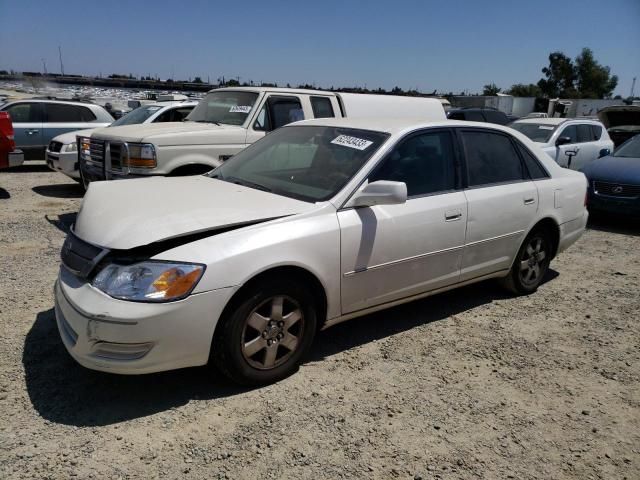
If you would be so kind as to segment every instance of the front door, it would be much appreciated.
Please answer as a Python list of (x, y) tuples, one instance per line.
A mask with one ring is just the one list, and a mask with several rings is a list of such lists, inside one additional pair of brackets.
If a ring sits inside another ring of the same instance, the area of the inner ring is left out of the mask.
[(452, 133), (447, 129), (418, 132), (402, 140), (371, 174), (367, 181), (388, 180), (406, 182), (409, 199), (404, 204), (345, 209), (338, 212), (341, 234), (341, 284), (342, 310), (344, 314), (418, 294), (458, 282), (466, 226), (467, 208), (464, 193), (457, 189), (458, 183)]
[(535, 218), (538, 206), (538, 191), (525, 168), (513, 142), (508, 135), (499, 132), (477, 129), (461, 129), (460, 134), (464, 153), (468, 187), (464, 190), (468, 204), (468, 215), (466, 237), (460, 280), (463, 281), (504, 270), (509, 269), (518, 249)]
[(25, 159), (32, 160), (37, 160), (44, 159), (45, 144), (43, 138), (43, 119), (42, 104), (38, 102), (18, 102), (10, 105), (4, 109), (11, 117), (14, 131), (16, 147), (24, 151)]

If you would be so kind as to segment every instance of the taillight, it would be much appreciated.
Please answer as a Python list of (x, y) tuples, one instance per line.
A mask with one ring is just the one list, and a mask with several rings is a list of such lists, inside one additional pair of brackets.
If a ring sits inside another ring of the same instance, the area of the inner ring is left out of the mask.
[(8, 139), (10, 151), (15, 150), (14, 130), (10, 116), (8, 112), (0, 112), (0, 135)]

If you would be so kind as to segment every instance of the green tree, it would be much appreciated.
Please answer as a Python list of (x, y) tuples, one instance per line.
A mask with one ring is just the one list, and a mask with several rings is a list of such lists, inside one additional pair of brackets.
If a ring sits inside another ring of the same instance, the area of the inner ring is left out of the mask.
[(575, 98), (577, 93), (574, 87), (574, 83), (576, 78), (575, 69), (572, 60), (562, 52), (555, 51), (551, 53), (548, 58), (550, 64), (542, 69), (545, 77), (538, 82), (538, 86), (544, 95), (550, 98), (560, 97), (565, 98)]
[(505, 92), (510, 95), (518, 97), (542, 97), (542, 92), (539, 86), (535, 84), (515, 84)]
[(610, 74), (610, 68), (599, 64), (594, 58), (592, 50), (588, 48), (583, 48), (581, 52), (575, 59), (575, 67), (576, 87), (581, 98), (590, 98), (597, 99), (610, 98), (618, 83), (618, 76)]
[(489, 83), (491, 84), (484, 85), (482, 95), (485, 96), (495, 96), (499, 93), (501, 92), (501, 88), (500, 88), (494, 83)]

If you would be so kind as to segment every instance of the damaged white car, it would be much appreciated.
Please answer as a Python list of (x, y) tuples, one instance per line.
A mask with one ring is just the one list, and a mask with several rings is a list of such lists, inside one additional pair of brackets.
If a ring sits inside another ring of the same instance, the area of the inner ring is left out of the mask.
[(236, 382), (255, 385), (276, 381), (294, 372), (311, 345), (317, 330), (370, 312), (488, 278), (498, 278), (516, 294), (533, 293), (541, 283), (552, 258), (580, 237), (588, 220), (585, 207), (586, 181), (583, 174), (561, 168), (524, 135), (497, 125), (450, 121), (428, 122), (329, 118), (300, 122), (276, 130), (205, 176), (92, 183), (62, 250), (62, 264), (55, 289), (57, 323), (63, 343), (76, 361), (89, 368), (123, 374), (145, 373), (212, 363)]

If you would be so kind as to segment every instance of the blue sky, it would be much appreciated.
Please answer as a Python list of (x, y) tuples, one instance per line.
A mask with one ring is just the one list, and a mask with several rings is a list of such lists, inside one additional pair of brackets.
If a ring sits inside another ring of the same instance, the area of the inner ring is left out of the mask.
[[(49, 71), (59, 72), (57, 45), (61, 45), (66, 73), (98, 74), (123, 73), (181, 78), (200, 76), (204, 79), (239, 76), (241, 81), (307, 83), (325, 87), (353, 86), (417, 88), (422, 91), (480, 91), (484, 84), (494, 82), (504, 89), (515, 83), (538, 82), (550, 51), (560, 50), (574, 58), (583, 47), (591, 47), (600, 63), (607, 65), (621, 78), (616, 93), (628, 96), (633, 76), (640, 76), (640, 0), (520, 1), (485, 0), (409, 1), (252, 1), (152, 1), (0, 0), (0, 69), (42, 71), (42, 57)], [(640, 77), (635, 92), (640, 96)]]

